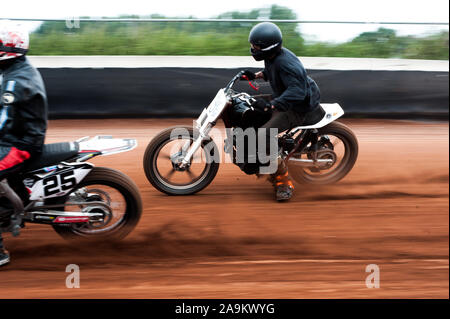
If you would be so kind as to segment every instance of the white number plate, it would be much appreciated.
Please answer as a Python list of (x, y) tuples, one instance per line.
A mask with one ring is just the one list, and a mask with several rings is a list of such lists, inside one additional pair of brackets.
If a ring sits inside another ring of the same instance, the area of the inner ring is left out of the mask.
[(221, 114), (223, 110), (227, 103), (227, 98), (225, 94), (223, 89), (220, 89), (214, 99), (210, 104), (207, 109), (208, 119), (209, 122), (212, 122), (216, 120)]
[(68, 168), (60, 172), (55, 173), (43, 178), (38, 180), (30, 189), (30, 200), (36, 200), (44, 198), (60, 197), (68, 193), (77, 185), (78, 185), (91, 170), (91, 168), (76, 168), (72, 169)]

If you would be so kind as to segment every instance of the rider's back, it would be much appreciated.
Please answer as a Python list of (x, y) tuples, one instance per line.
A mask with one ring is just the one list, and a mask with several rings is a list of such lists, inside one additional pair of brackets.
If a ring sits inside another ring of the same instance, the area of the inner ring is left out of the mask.
[(3, 71), (3, 79), (1, 83), (1, 92), (3, 108), (7, 108), (7, 112), (4, 110), (5, 115), (0, 132), (0, 146), (13, 146), (31, 153), (39, 153), (44, 143), (47, 126), (47, 100), (44, 83), (40, 74), (29, 62), (25, 56), (17, 59)]
[[(292, 107), (296, 111), (302, 113), (313, 111), (317, 107), (320, 102), (320, 91), (314, 80), (308, 76), (306, 71), (303, 65), (296, 55), (286, 48), (282, 48), (280, 52), (272, 59), (265, 60), (265, 67), (264, 74), (266, 79), (270, 81), (271, 87), (274, 93), (273, 96), (275, 105), (278, 110), (287, 110)], [(291, 89), (287, 94), (282, 95), (290, 87)]]

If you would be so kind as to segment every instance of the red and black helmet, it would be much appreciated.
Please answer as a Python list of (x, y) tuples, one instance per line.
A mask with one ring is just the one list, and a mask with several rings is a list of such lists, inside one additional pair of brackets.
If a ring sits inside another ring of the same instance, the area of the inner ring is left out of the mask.
[(27, 30), (20, 26), (9, 22), (10, 21), (0, 21), (0, 61), (10, 59), (16, 58), (27, 54), (29, 47), (29, 35)]

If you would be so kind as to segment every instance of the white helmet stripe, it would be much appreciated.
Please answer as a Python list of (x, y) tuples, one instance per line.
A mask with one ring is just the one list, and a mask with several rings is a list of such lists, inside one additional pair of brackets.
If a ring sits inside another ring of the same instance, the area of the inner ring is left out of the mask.
[(280, 42), (277, 43), (265, 48), (262, 48), (261, 51), (266, 51), (270, 50), (274, 48), (280, 44)]

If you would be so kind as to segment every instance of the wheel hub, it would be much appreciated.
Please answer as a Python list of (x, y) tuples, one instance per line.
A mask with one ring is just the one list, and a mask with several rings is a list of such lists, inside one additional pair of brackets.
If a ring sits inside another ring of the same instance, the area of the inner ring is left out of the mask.
[(111, 211), (102, 206), (96, 205), (91, 205), (93, 206), (88, 206), (83, 209), (83, 212), (86, 213), (97, 214), (97, 216), (93, 217), (90, 218), (89, 224), (89, 228), (100, 228), (106, 225), (110, 222), (112, 218), (112, 214)]
[(336, 162), (337, 157), (334, 151), (327, 149), (316, 151), (315, 154), (317, 160), (322, 159), (330, 160), (332, 161), (322, 162), (317, 162), (316, 166), (319, 170), (323, 170), (331, 168)]
[(184, 165), (183, 162), (184, 156), (183, 152), (180, 151), (174, 154), (170, 157), (173, 169), (176, 171), (180, 171), (181, 172), (185, 171), (190, 168), (190, 163)]

